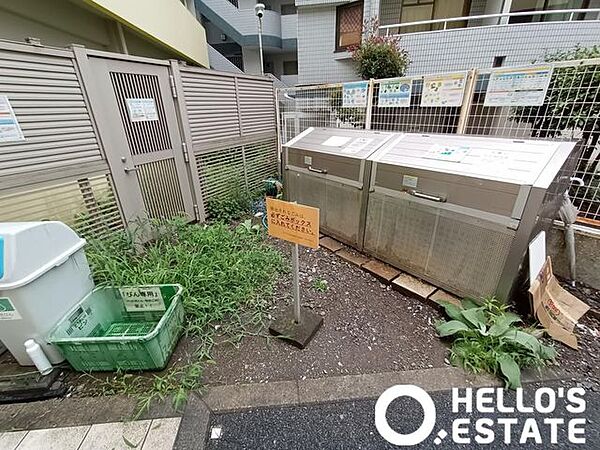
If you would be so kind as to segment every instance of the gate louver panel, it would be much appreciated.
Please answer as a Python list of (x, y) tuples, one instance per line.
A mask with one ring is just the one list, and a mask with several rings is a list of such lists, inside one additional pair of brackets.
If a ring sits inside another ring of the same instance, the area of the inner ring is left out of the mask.
[(265, 82), (260, 80), (250, 79), (240, 79), (238, 83), (240, 108), (242, 120), (242, 130), (244, 134), (255, 134), (273, 131), (276, 126), (274, 110), (274, 95), (272, 82)]
[(0, 178), (3, 178), (2, 187), (13, 187), (27, 184), (36, 181), (43, 181), (64, 176), (64, 170), (85, 173), (91, 164), (98, 163), (94, 169), (107, 167), (102, 158), (99, 146), (70, 52), (54, 51), (50, 54), (23, 52), (1, 49), (0, 54), (0, 93), (8, 97), (25, 137), (24, 141), (0, 144)]
[(240, 136), (240, 130), (235, 87), (235, 79), (231, 77), (217, 76), (204, 73), (197, 73), (190, 70), (181, 70), (182, 82), (185, 94), (185, 101), (193, 143)]

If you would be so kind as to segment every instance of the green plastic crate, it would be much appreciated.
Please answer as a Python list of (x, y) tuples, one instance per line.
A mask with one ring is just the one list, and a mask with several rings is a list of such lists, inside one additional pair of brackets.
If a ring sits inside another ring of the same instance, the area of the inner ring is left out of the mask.
[(76, 370), (83, 371), (134, 370), (161, 369), (165, 367), (176, 345), (182, 329), (184, 317), (184, 310), (180, 296), (183, 288), (179, 285), (153, 285), (117, 288), (113, 287), (102, 287), (94, 289), (59, 322), (49, 335), (49, 341), (60, 349), (68, 361)]

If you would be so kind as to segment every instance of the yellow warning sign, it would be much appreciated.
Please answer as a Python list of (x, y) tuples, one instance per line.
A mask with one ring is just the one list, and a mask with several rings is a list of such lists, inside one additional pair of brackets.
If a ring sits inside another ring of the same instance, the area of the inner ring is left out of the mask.
[(284, 201), (271, 198), (267, 198), (268, 231), (271, 236), (312, 248), (318, 248), (319, 244), (319, 209), (312, 207)]

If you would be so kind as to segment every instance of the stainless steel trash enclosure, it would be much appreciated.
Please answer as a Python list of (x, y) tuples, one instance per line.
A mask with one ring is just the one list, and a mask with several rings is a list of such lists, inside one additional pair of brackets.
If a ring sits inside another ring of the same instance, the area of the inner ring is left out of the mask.
[(357, 248), (361, 248), (367, 197), (367, 188), (371, 163), (366, 159), (394, 135), (389, 133), (337, 128), (309, 128), (284, 145), (284, 185), (287, 200), (320, 208), (320, 225), (323, 232)]
[(504, 301), (509, 298), (530, 240), (538, 230), (547, 227), (556, 216), (558, 205), (573, 173), (576, 159), (574, 142), (534, 141), (448, 135), (427, 135), (407, 134), (394, 137), (368, 158), (372, 162), (364, 244), (364, 251), (408, 272), (460, 296), (480, 296), (495, 295)]

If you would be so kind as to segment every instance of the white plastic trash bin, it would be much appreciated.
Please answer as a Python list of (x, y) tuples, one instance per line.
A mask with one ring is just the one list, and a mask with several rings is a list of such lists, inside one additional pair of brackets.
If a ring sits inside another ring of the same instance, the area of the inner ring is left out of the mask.
[(54, 364), (62, 362), (64, 358), (58, 349), (48, 343), (46, 337), (51, 328), (76, 304), (94, 288), (88, 263), (83, 249), (86, 241), (78, 236), (72, 229), (60, 222), (16, 222), (12, 223), (0, 223), (0, 339), (21, 365), (34, 365), (25, 350), (24, 343), (30, 338), (39, 343), (49, 360)]

